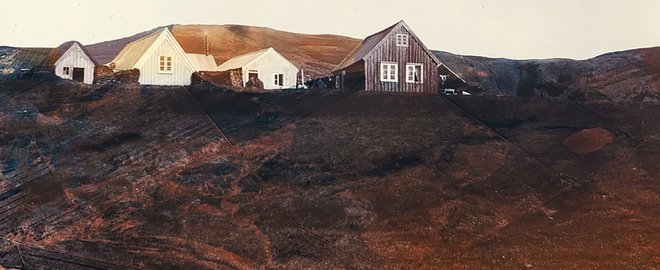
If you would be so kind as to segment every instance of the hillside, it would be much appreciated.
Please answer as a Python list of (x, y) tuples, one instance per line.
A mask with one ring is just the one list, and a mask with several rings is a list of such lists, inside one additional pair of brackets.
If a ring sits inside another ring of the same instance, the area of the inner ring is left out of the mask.
[(558, 98), (579, 100), (594, 99), (602, 99), (614, 101), (639, 101), (644, 100), (655, 101), (660, 100), (660, 47), (656, 47), (619, 52), (610, 53), (586, 60), (555, 59), (533, 60), (521, 60), (499, 59), (471, 56), (464, 56), (438, 51), (434, 52), (439, 59), (453, 69), (469, 82), (479, 86), (489, 94), (528, 97)]
[(658, 105), (628, 106), (615, 103), (583, 103), (485, 97), (466, 97), (449, 100), (443, 97), (342, 91), (276, 91), (262, 94), (238, 93), (203, 87), (159, 87), (128, 84), (89, 86), (45, 76), (19, 80), (0, 79), (0, 138), (0, 268), (49, 269), (524, 269), (654, 269), (658, 264), (660, 179)]
[[(171, 25), (170, 28), (174, 36), (187, 53), (205, 53), (205, 35), (208, 34), (210, 54), (214, 55), (216, 62), (220, 64), (232, 57), (254, 51), (270, 47), (274, 48), (299, 67), (305, 70), (306, 74), (313, 78), (328, 74), (360, 41), (347, 37), (331, 35), (311, 35), (291, 33), (268, 28), (236, 25)], [(119, 51), (128, 43), (152, 32), (157, 29), (153, 29), (126, 38), (89, 45), (88, 49), (100, 63), (109, 63)]]

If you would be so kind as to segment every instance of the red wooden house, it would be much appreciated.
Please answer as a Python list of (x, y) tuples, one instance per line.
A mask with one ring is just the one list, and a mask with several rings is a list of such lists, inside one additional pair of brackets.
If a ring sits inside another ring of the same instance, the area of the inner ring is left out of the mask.
[(438, 89), (438, 67), (441, 63), (421, 41), (403, 20), (379, 32), (368, 37), (349, 54), (337, 67), (333, 72), (337, 82), (337, 87), (352, 80), (363, 80), (365, 91), (409, 92), (424, 93), (436, 93)]

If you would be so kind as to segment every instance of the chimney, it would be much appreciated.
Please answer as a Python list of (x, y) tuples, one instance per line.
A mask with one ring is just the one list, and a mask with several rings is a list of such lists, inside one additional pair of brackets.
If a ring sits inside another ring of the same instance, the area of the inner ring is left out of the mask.
[(208, 33), (205, 33), (205, 40), (206, 52), (206, 56), (210, 55), (209, 54), (209, 48), (208, 37)]

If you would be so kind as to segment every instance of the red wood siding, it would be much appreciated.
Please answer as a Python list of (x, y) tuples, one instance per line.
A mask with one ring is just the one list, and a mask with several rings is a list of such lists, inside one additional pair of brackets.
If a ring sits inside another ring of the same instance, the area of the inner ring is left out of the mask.
[[(438, 75), (437, 64), (433, 59), (421, 45), (405, 27), (397, 26), (389, 35), (385, 37), (381, 44), (374, 48), (370, 54), (365, 57), (365, 91), (377, 91), (400, 92), (437, 93), (438, 83)], [(380, 66), (381, 62), (391, 62), (398, 63), (398, 82), (380, 82)], [(406, 63), (415, 63), (423, 65), (423, 79), (422, 83), (406, 83)], [(396, 34), (409, 34), (409, 47), (396, 47)]]

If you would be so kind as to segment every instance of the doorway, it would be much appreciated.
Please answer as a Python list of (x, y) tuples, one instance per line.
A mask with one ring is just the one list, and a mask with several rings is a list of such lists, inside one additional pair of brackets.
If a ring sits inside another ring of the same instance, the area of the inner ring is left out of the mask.
[(259, 79), (259, 75), (257, 70), (249, 70), (248, 73), (248, 80), (245, 84), (245, 87), (250, 88), (264, 89), (263, 88), (263, 82)]
[(72, 79), (72, 80), (80, 82), (84, 82), (84, 68), (73, 68)]

